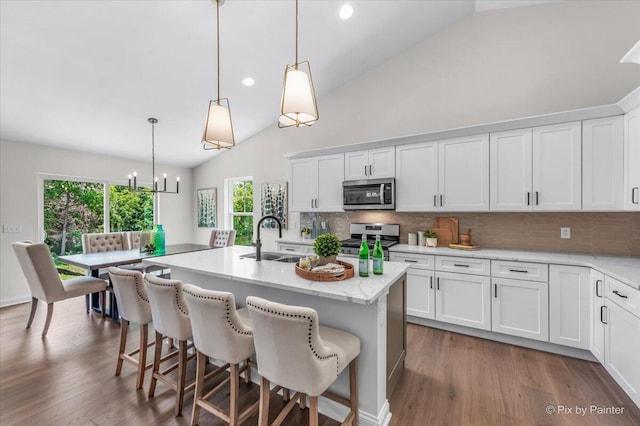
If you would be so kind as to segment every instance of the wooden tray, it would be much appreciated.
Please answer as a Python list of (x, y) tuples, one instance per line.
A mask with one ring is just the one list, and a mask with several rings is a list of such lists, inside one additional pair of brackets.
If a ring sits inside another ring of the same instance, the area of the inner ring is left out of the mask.
[(453, 244), (449, 244), (449, 248), (455, 249), (468, 250), (479, 250), (481, 246), (471, 245)]
[(352, 264), (338, 260), (335, 263), (339, 264), (345, 267), (344, 273), (338, 276), (332, 273), (326, 272), (314, 272), (303, 269), (299, 267), (298, 263), (295, 264), (295, 271), (297, 275), (305, 279), (316, 281), (324, 282), (328, 282), (341, 281), (354, 277), (354, 267)]

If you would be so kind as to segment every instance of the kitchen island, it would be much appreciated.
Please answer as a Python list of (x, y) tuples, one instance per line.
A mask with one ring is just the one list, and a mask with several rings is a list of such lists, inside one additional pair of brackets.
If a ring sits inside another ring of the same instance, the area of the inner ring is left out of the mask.
[[(303, 279), (295, 274), (295, 264), (264, 260), (260, 262), (240, 256), (251, 253), (255, 249), (248, 247), (235, 246), (225, 248), (146, 259), (143, 263), (156, 264), (171, 269), (172, 278), (208, 289), (233, 292), (238, 305), (244, 306), (246, 297), (251, 295), (286, 304), (311, 307), (317, 311), (321, 324), (346, 331), (359, 337), (361, 341), (361, 352), (359, 360), (359, 382), (360, 425), (387, 425), (391, 417), (388, 398), (404, 369), (404, 361), (406, 354), (406, 272), (409, 266), (402, 263), (386, 262), (384, 275), (365, 278), (355, 277), (344, 281), (328, 282), (319, 282)], [(347, 408), (325, 398), (320, 398), (319, 411), (330, 417), (341, 421), (347, 413)], [(343, 397), (348, 395), (348, 373), (344, 371), (330, 389)], [(341, 259), (351, 262), (355, 259)]]

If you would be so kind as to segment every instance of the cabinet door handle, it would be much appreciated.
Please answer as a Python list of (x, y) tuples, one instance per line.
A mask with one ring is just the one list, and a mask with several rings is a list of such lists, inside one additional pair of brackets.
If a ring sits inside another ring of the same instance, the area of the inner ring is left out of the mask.
[(440, 290), (440, 278), (438, 277), (436, 281), (437, 283), (437, 290)]
[(602, 298), (602, 292), (601, 290), (602, 280), (596, 280), (596, 285), (595, 292), (597, 297)]
[(509, 270), (510, 272), (521, 273), (527, 273), (530, 271), (526, 270), (510, 269)]
[(628, 297), (628, 296), (621, 293), (617, 290), (613, 290), (613, 293), (622, 298), (627, 299)]
[(469, 265), (467, 264), (455, 264), (454, 262), (454, 266), (459, 267), (467, 267), (468, 269)]
[(440, 195), (440, 205), (442, 208), (443, 204), (443, 195)]
[(369, 175), (367, 173), (367, 165), (365, 165), (364, 168), (364, 172), (365, 176)]
[(285, 251), (295, 251), (295, 249), (293, 248), (285, 248)]
[(535, 204), (538, 205), (539, 205), (539, 193), (537, 190), (535, 193)]
[(430, 276), (430, 289), (433, 289), (433, 276)]
[(636, 196), (638, 193), (640, 189), (640, 187), (636, 187), (632, 188), (632, 200), (632, 204), (639, 204), (640, 202), (640, 200), (636, 200)]
[(434, 195), (433, 198), (433, 206), (436, 207), (437, 207), (437, 195)]
[(497, 298), (498, 298), (498, 290), (497, 283), (494, 283), (494, 297)]
[(314, 206), (314, 199), (311, 199), (311, 208), (315, 207)]
[(601, 323), (605, 324), (609, 324), (608, 323), (604, 318), (604, 311), (607, 307), (604, 305), (602, 305), (600, 309), (600, 319)]
[(369, 176), (372, 176), (372, 165), (369, 165)]
[(418, 261), (417, 260), (409, 259), (404, 259), (404, 262), (411, 263), (418, 263)]
[(531, 205), (530, 204), (530, 197), (531, 193), (529, 192), (527, 192), (527, 206)]

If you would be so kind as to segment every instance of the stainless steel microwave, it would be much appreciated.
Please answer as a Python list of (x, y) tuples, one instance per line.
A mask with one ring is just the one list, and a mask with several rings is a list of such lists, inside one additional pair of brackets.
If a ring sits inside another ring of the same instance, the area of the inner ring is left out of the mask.
[(347, 181), (343, 182), (343, 205), (344, 210), (395, 210), (395, 178), (388, 179), (375, 179)]

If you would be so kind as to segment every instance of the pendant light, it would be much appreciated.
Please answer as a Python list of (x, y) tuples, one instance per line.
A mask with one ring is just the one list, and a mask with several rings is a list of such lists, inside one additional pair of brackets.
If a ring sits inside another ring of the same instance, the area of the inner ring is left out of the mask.
[(296, 31), (295, 54), (295, 63), (292, 65), (287, 65), (285, 71), (283, 89), (278, 127), (291, 127), (310, 126), (318, 120), (319, 116), (309, 62), (308, 61), (298, 62), (298, 0), (296, 0)]
[(219, 8), (224, 2), (224, 0), (213, 0), (216, 4), (217, 40), (217, 99), (210, 101), (202, 141), (202, 145), (205, 150), (226, 148), (229, 149), (235, 145), (229, 102), (228, 98), (220, 98), (220, 31)]

